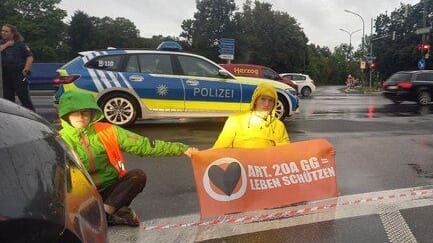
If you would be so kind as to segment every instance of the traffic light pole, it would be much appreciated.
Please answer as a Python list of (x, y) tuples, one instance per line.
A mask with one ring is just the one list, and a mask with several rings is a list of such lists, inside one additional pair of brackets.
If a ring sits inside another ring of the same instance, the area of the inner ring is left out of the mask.
[[(371, 18), (371, 25), (370, 42), (370, 55), (371, 61), (373, 61), (372, 57), (373, 57), (372, 49), (373, 43), (373, 38), (372, 40), (373, 34), (373, 18)], [(369, 71), (369, 87), (371, 91), (372, 85), (372, 71), (370, 66)], [(371, 67), (371, 62), (370, 65)]]
[[(427, 1), (425, 0), (421, 2), (423, 2), (423, 27), (426, 28), (427, 24), (427, 17), (426, 19), (427, 11)], [(425, 32), (422, 36), (422, 41), (423, 43), (429, 41), (428, 39), (429, 35), (426, 33)]]
[[(374, 67), (374, 69), (376, 69), (375, 65), (374, 65), (376, 57), (373, 57), (373, 41), (385, 38), (390, 36), (391, 35), (386, 35), (374, 38), (373, 37), (373, 23), (374, 19), (372, 17), (371, 20), (371, 26), (370, 41), (370, 45), (369, 62), (369, 87), (371, 90), (372, 86), (372, 63)], [(394, 33), (393, 35), (393, 40), (394, 38)]]

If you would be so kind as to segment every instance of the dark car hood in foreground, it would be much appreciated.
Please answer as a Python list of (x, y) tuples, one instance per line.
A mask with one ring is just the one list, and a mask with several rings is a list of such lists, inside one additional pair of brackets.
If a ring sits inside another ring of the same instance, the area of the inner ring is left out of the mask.
[(14, 103), (4, 99), (0, 98), (0, 113), (7, 113), (9, 114), (27, 118), (35, 121), (43, 123), (48, 126), (52, 126), (47, 121), (36, 113), (35, 112), (31, 112), (27, 109), (25, 107), (19, 106)]
[(0, 221), (27, 218), (37, 220), (42, 219), (53, 223), (57, 225), (64, 225), (65, 221), (65, 213), (64, 204), (66, 187), (65, 178), (64, 151), (57, 141), (56, 135), (47, 122), (34, 113), (24, 108), (19, 107), (12, 103), (1, 100), (0, 105), (0, 158), (1, 162), (0, 177)]
[(77, 237), (73, 242), (77, 242), (77, 238), (85, 242), (106, 242), (106, 222), (101, 199), (84, 169), (73, 157), (64, 143), (49, 123), (35, 113), (3, 99), (0, 99), (0, 159), (1, 163), (0, 172), (0, 242), (43, 242), (64, 241), (66, 228)]

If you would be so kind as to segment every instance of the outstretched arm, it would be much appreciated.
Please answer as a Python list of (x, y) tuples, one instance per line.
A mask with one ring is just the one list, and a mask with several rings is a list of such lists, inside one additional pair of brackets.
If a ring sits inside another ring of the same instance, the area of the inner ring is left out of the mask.
[(151, 140), (148, 138), (129, 131), (120, 127), (116, 126), (116, 130), (119, 144), (122, 150), (139, 156), (178, 156), (184, 154), (189, 148), (189, 146), (185, 144), (177, 142), (168, 142), (160, 140)]

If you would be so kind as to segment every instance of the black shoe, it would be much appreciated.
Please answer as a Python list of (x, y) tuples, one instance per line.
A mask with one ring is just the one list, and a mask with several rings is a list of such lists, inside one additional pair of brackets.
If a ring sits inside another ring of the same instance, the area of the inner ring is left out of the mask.
[(122, 208), (115, 212), (114, 214), (110, 215), (107, 214), (107, 223), (109, 226), (120, 225), (125, 225), (134, 227), (138, 227), (140, 224), (138, 217), (135, 212), (131, 208), (127, 207), (122, 207)]

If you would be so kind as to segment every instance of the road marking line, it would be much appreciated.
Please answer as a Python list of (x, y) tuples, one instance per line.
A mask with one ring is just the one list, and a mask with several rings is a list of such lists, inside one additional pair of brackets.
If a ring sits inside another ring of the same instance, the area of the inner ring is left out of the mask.
[[(144, 221), (140, 226), (145, 230), (155, 230), (162, 229), (179, 228), (195, 226), (209, 226), (223, 224), (235, 224), (256, 223), (265, 221), (290, 218), (296, 216), (306, 215), (315, 213), (319, 213), (324, 210), (338, 207), (358, 205), (367, 204), (375, 202), (382, 202), (388, 200), (399, 201), (397, 200), (408, 201), (429, 195), (430, 197), (433, 193), (433, 189), (423, 189), (419, 187), (417, 188), (409, 188), (402, 190), (385, 191), (381, 192), (362, 194), (363, 198), (356, 198), (358, 195), (350, 195), (337, 198), (326, 199), (326, 200), (315, 202), (309, 202), (315, 205), (305, 205), (304, 207), (295, 209), (289, 207), (288, 210), (271, 213), (263, 213), (259, 215), (227, 215), (208, 220), (189, 223), (166, 224), (152, 225), (146, 225)], [(340, 202), (335, 203), (335, 200), (339, 200)], [(379, 195), (378, 193), (386, 194), (384, 195)], [(355, 198), (357, 199), (345, 199), (348, 198)]]
[(416, 243), (417, 241), (399, 210), (400, 210), (398, 206), (393, 204), (386, 205), (382, 204), (378, 206), (379, 215), (383, 225), (388, 238), (390, 242), (395, 243)]

